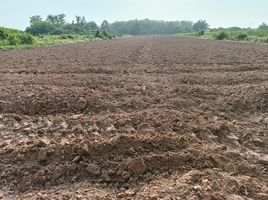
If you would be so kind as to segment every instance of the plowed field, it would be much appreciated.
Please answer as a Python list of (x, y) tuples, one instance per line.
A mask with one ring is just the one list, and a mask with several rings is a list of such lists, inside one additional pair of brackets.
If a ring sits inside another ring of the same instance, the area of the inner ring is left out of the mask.
[(208, 200), (240, 200), (245, 199), (268, 200), (268, 46), (202, 40), (163, 36), (154, 37), (132, 37), (114, 40), (17, 51), (0, 52), (0, 199), (131, 199)]

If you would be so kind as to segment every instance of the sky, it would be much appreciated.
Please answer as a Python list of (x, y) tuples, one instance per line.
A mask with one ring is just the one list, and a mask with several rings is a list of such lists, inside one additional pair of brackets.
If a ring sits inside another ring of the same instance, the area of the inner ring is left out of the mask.
[(185, 20), (196, 21), (200, 19), (206, 19), (212, 28), (237, 26), (244, 27), (257, 27), (264, 22), (268, 23), (268, 0), (0, 0), (0, 26), (12, 28), (17, 28), (23, 30), (29, 25), (29, 17), (36, 15), (40, 15), (45, 19), (48, 14), (59, 14), (63, 13), (67, 15), (67, 21), (71, 22), (76, 15), (81, 16), (85, 16), (88, 21), (94, 21), (99, 24), (105, 19), (110, 22), (119, 21), (123, 21), (131, 19), (143, 19), (147, 18), (161, 20)]

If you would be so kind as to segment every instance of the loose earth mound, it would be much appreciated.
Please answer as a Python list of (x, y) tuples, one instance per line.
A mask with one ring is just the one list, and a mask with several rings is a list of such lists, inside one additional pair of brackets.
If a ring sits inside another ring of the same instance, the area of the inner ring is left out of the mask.
[(247, 200), (252, 199), (265, 200), (268, 196), (268, 46), (209, 41), (164, 36), (166, 37), (133, 37), (115, 40), (8, 52), (0, 52), (0, 199), (176, 199)]

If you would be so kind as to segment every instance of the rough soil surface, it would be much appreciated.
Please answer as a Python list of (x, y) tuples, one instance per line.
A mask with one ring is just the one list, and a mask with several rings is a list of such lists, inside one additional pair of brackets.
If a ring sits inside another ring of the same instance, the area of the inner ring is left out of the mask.
[(268, 46), (221, 42), (171, 37), (132, 37), (117, 40), (26, 50), (0, 52), (0, 199), (133, 199), (222, 200), (268, 200)]

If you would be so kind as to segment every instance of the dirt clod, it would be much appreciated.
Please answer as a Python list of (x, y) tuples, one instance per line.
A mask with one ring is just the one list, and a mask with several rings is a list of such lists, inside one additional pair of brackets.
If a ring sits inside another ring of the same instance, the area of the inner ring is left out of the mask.
[(85, 98), (81, 97), (80, 97), (77, 102), (76, 105), (79, 110), (81, 110), (85, 108), (87, 104), (87, 102)]
[(86, 169), (88, 170), (86, 171), (93, 175), (99, 175), (101, 173), (100, 168), (98, 165), (94, 164), (88, 164)]
[(128, 181), (131, 176), (131, 174), (130, 173), (125, 171), (126, 172), (123, 172), (121, 176), (123, 181), (124, 182)]
[(45, 149), (41, 149), (38, 153), (37, 158), (39, 162), (43, 162), (47, 160), (47, 153)]
[(140, 157), (138, 158), (133, 159), (129, 161), (128, 160), (127, 167), (128, 165), (128, 170), (136, 174), (143, 174), (146, 170), (146, 166), (143, 159)]
[(44, 185), (46, 182), (47, 181), (45, 176), (45, 172), (42, 168), (41, 170), (38, 170), (34, 176), (34, 182), (38, 184)]

